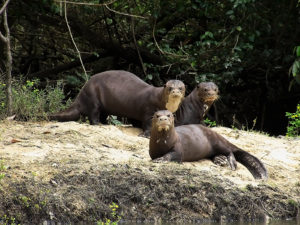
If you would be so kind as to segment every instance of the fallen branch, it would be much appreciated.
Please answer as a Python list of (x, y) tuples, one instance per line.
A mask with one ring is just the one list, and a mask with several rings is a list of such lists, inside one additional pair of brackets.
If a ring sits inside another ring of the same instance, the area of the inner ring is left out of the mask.
[(115, 2), (116, 0), (111, 1), (106, 3), (98, 4), (94, 3), (80, 2), (64, 1), (59, 0), (55, 0), (55, 2), (64, 3), (77, 5), (81, 5), (96, 6), (100, 6), (109, 5)]
[[(41, 71), (39, 71), (35, 73), (30, 74), (27, 76), (31, 78), (34, 77), (41, 77), (45, 76), (50, 77), (64, 71), (77, 67), (81, 65), (81, 63), (79, 59), (68, 63), (64, 63), (53, 68)], [(103, 53), (97, 55), (93, 55), (86, 57), (82, 58), (83, 63), (87, 63), (95, 61), (103, 57), (109, 56), (107, 52), (103, 52)]]
[(117, 14), (118, 14), (126, 16), (139, 18), (143, 19), (147, 19), (147, 18), (142, 16), (130, 14), (117, 11), (112, 9), (107, 6), (109, 5), (104, 5), (108, 10)]

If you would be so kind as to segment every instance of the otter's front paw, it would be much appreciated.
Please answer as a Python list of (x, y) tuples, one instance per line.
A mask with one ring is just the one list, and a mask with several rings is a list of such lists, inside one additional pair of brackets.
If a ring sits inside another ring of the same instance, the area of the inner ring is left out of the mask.
[(218, 155), (214, 157), (212, 161), (213, 161), (214, 164), (224, 167), (228, 167), (229, 165), (228, 161), (226, 156), (222, 155)]
[(138, 137), (150, 138), (150, 131), (145, 131), (137, 136), (140, 136)]

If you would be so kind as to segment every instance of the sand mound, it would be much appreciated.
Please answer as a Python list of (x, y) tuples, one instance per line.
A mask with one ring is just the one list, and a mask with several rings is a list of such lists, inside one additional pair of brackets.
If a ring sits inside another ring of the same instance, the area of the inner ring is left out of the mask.
[(237, 171), (232, 171), (228, 168), (215, 165), (209, 159), (191, 163), (152, 163), (148, 153), (149, 139), (139, 137), (140, 129), (124, 126), (117, 127), (110, 125), (92, 126), (75, 122), (60, 123), (50, 122), (31, 123), (27, 122), (1, 121), (0, 126), (0, 177), (2, 205), (0, 207), (0, 219), (7, 215), (23, 223), (39, 222), (50, 220), (63, 222), (94, 221), (112, 217), (109, 205), (113, 202), (119, 205), (117, 212), (123, 219), (189, 221), (208, 219), (220, 220), (233, 219), (284, 218), (296, 216), (300, 200), (300, 140), (296, 138), (277, 138), (255, 133), (219, 127), (213, 129), (238, 146), (254, 155), (263, 161), (269, 173), (269, 181), (255, 181), (249, 171), (239, 163)]

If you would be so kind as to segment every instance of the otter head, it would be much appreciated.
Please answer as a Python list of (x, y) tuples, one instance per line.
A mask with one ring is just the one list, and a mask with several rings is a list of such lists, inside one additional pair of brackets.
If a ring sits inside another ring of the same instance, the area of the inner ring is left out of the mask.
[(185, 86), (183, 82), (178, 80), (169, 80), (164, 86), (164, 96), (166, 104), (165, 106), (166, 108), (167, 109), (173, 113), (177, 110), (183, 99), (185, 94)]
[(172, 113), (168, 110), (161, 110), (154, 113), (152, 120), (152, 129), (154, 129), (158, 131), (158, 132), (169, 131), (173, 126), (174, 128), (174, 117)]
[(201, 82), (201, 83), (197, 85), (197, 94), (200, 99), (205, 103), (212, 103), (219, 98), (219, 94), (218, 96), (219, 91), (218, 87), (215, 83), (211, 82)]

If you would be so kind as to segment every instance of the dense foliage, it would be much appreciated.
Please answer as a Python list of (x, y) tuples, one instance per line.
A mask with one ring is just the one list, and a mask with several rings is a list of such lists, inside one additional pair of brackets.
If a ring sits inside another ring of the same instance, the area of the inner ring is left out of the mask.
[(293, 113), (287, 112), (286, 115), (289, 119), (289, 121), (287, 129), (287, 136), (300, 136), (300, 104), (299, 104), (295, 113)]
[[(78, 0), (67, 3), (67, 11), (64, 7), (65, 2), (50, 0), (10, 1), (8, 8), (9, 23), (11, 31), (13, 51), (13, 71), (15, 78), (21, 75), (29, 79), (39, 78), (42, 85), (64, 78), (67, 96), (74, 97), (87, 78), (82, 68), (67, 26), (67, 21), (75, 42), (79, 50), (87, 72), (87, 77), (99, 72), (111, 69), (122, 69), (131, 71), (150, 83), (160, 86), (166, 79), (175, 78), (183, 80), (191, 91), (197, 82), (213, 79), (221, 89), (221, 98), (212, 114), (212, 118), (219, 124), (252, 127), (255, 119), (256, 128), (277, 134), (284, 133), (287, 126), (286, 112), (295, 112), (300, 95), (299, 76), (299, 55), (295, 54), (299, 51), (300, 35), (299, 7), (297, 0), (282, 1), (232, 0), (223, 1), (193, 0), (173, 0), (85, 1), (90, 4), (77, 4), (84, 2)], [(4, 60), (4, 47), (0, 44), (0, 58)], [(4, 71), (4, 61), (0, 61), (1, 70)]]

